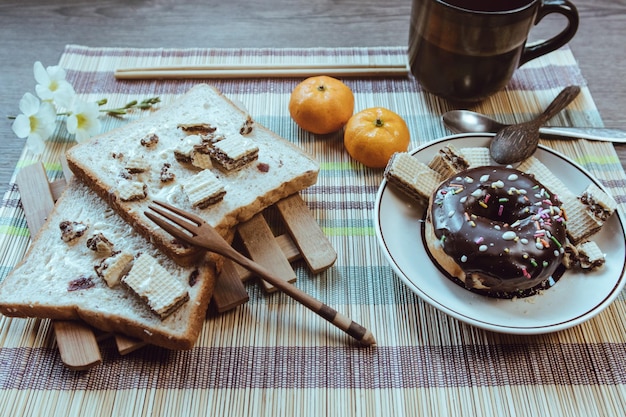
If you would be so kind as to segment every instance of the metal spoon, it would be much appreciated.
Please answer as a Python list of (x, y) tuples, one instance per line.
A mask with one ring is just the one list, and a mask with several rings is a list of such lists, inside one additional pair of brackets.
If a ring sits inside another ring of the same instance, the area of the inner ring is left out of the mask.
[(554, 116), (574, 100), (580, 91), (580, 86), (568, 86), (562, 90), (559, 94), (548, 106), (541, 114), (531, 121), (505, 127), (497, 133), (492, 140), (490, 146), (490, 155), (493, 160), (501, 164), (510, 164), (519, 162), (531, 156), (537, 148), (540, 136), (539, 129), (545, 122)]
[[(452, 110), (443, 114), (442, 119), (446, 127), (455, 133), (496, 133), (509, 125), (497, 121), (483, 114), (467, 110)], [(539, 129), (542, 138), (549, 139), (559, 139), (566, 140), (583, 139), (619, 143), (626, 143), (626, 130), (611, 128), (581, 127), (557, 127), (553, 126), (549, 127), (544, 126)]]

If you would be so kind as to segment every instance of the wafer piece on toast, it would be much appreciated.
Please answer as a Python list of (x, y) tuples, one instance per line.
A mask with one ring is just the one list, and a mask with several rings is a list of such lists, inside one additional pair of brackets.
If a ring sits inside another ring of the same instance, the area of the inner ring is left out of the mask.
[(441, 174), (443, 178), (448, 178), (459, 172), (467, 169), (471, 164), (460, 151), (450, 144), (441, 148), (429, 163), (428, 166)]
[(444, 179), (442, 175), (432, 169), (406, 152), (393, 154), (385, 168), (384, 175), (385, 179), (391, 184), (412, 198), (423, 203), (427, 203), (432, 194), (439, 185)]
[(258, 147), (240, 135), (232, 136), (226, 139), (214, 143), (210, 149), (210, 153), (213, 160), (226, 171), (230, 171), (238, 169), (247, 165), (258, 158)]
[(188, 197), (192, 207), (202, 208), (206, 208), (221, 201), (226, 194), (226, 190), (220, 180), (209, 170), (203, 170), (187, 180), (183, 183), (183, 188)]
[(130, 253), (120, 251), (120, 252), (115, 253), (110, 256), (103, 259), (94, 266), (95, 273), (106, 282), (108, 286), (112, 288), (119, 284), (122, 278), (129, 270), (133, 260), (134, 256)]
[(128, 274), (121, 279), (121, 282), (134, 292), (141, 299), (162, 319), (166, 318), (184, 303), (189, 300), (189, 295), (185, 285), (172, 276), (167, 270), (160, 265), (156, 259), (147, 254), (143, 253), (134, 261), (133, 265)]

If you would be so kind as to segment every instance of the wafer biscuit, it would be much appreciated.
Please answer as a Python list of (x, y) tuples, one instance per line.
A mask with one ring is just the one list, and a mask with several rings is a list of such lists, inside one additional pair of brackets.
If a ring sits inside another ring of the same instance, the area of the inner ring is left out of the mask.
[(587, 206), (591, 215), (603, 223), (613, 214), (617, 207), (616, 201), (609, 195), (601, 189), (595, 183), (590, 183), (586, 190), (579, 197), (580, 201)]
[(617, 206), (616, 202), (607, 194), (596, 185), (591, 183), (580, 196), (565, 195), (564, 205), (568, 218), (568, 235), (570, 239), (574, 244), (578, 244), (585, 239), (599, 231), (605, 222), (613, 213)]
[(481, 166), (486, 166), (491, 164), (489, 149), (485, 147), (469, 147), (465, 148), (461, 148), (460, 152), (468, 163), (469, 164), (469, 168), (473, 168)]
[(108, 257), (101, 260), (94, 268), (98, 276), (104, 280), (111, 289), (120, 283), (122, 277), (127, 273), (134, 257), (132, 254), (124, 252), (117, 252)]
[(604, 253), (600, 250), (599, 246), (593, 241), (586, 241), (577, 245), (579, 263), (581, 268), (587, 270), (594, 270), (599, 268), (603, 266), (605, 262), (605, 257)]
[(584, 205), (571, 190), (544, 165), (540, 160), (532, 156), (521, 162), (517, 169), (534, 175), (537, 180), (545, 186), (549, 190), (557, 195), (562, 204), (567, 220), (567, 233), (568, 237), (573, 244), (577, 244), (587, 237), (597, 232), (602, 225), (587, 213)]
[[(536, 179), (548, 189), (555, 193), (560, 197), (567, 193), (574, 195), (562, 181), (554, 175), (552, 171), (545, 166), (540, 160), (533, 156), (531, 156), (520, 163), (517, 169), (524, 172), (534, 175)], [(560, 201), (564, 201), (562, 197)]]
[(146, 184), (140, 181), (136, 181), (125, 179), (121, 179), (118, 184), (116, 193), (119, 198), (123, 201), (134, 201), (144, 199), (146, 196)]
[(421, 202), (426, 203), (439, 184), (444, 180), (443, 176), (409, 154), (405, 152), (393, 154), (388, 163), (383, 175), (387, 181), (409, 196)]
[(569, 269), (579, 268), (588, 271), (599, 269), (605, 264), (605, 256), (595, 241), (587, 240), (575, 245), (568, 243), (565, 247), (565, 255), (563, 258), (563, 265)]
[(577, 244), (600, 230), (603, 224), (590, 213), (586, 205), (581, 202), (582, 201), (570, 192), (560, 194), (561, 201), (567, 217), (567, 234), (572, 243)]
[(150, 163), (142, 156), (136, 156), (128, 161), (125, 168), (130, 174), (141, 173), (147, 171), (150, 167)]
[(465, 170), (469, 167), (469, 163), (461, 152), (452, 145), (451, 144), (442, 147), (429, 163), (428, 166), (439, 173), (445, 178), (450, 177), (461, 171)]
[(227, 171), (232, 171), (247, 165), (258, 158), (258, 147), (251, 142), (247, 140), (240, 135), (221, 140), (214, 143), (210, 151), (212, 159), (222, 168)]
[(191, 157), (191, 161), (192, 165), (198, 168), (205, 169), (209, 169), (213, 167), (212, 160), (209, 154), (207, 154), (199, 152), (194, 152)]
[(156, 259), (147, 254), (142, 254), (135, 261), (128, 274), (122, 278), (122, 283), (146, 303), (150, 309), (162, 319), (168, 316), (190, 298), (187, 290), (183, 284), (175, 278), (164, 268), (158, 263)]
[(183, 183), (183, 188), (188, 197), (190, 202), (193, 207), (204, 208), (217, 203), (223, 199), (226, 191), (220, 180), (209, 170), (203, 170), (198, 173)]
[(179, 144), (173, 150), (176, 160), (182, 163), (191, 163), (193, 155), (195, 151), (195, 147), (202, 144), (202, 138), (198, 135), (189, 135), (181, 140)]

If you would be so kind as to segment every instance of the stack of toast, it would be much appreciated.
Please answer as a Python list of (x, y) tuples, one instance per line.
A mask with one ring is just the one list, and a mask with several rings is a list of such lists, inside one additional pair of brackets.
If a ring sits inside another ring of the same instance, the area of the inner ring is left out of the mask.
[(155, 345), (171, 349), (188, 349), (194, 346), (203, 324), (219, 268), (219, 258), (176, 240), (153, 224), (143, 213), (153, 200), (162, 200), (201, 216), (227, 239), (232, 239), (234, 227), (282, 199), (315, 184), (320, 166), (310, 155), (259, 124), (213, 87), (201, 83), (174, 102), (148, 116), (74, 146), (65, 155), (74, 175), (44, 225), (34, 238), (24, 258), (0, 285), (0, 312), (11, 317), (34, 317), (67, 320), (79, 319), (103, 331), (120, 333)]

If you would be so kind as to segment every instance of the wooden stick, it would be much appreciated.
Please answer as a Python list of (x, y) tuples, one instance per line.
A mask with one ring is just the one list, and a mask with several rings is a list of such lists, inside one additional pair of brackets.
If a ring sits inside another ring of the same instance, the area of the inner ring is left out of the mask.
[(66, 321), (54, 320), (53, 325), (58, 347), (62, 361), (67, 368), (80, 371), (89, 369), (101, 363), (102, 359), (96, 338), (91, 328), (82, 322), (78, 321)]
[(125, 355), (137, 350), (149, 344), (140, 340), (123, 335), (119, 334), (115, 334), (115, 343), (118, 351), (121, 355)]
[(160, 66), (152, 67), (120, 68), (115, 70), (114, 75), (116, 79), (184, 79), (195, 78), (199, 79), (220, 78), (252, 78), (275, 77), (306, 77), (318, 75), (323, 75), (349, 77), (372, 76), (379, 77), (387, 77), (392, 76), (403, 77), (408, 75), (409, 71), (406, 64), (334, 64), (282, 65), (278, 64), (272, 65), (218, 65), (186, 66)]
[[(285, 281), (291, 283), (296, 282), (296, 276), (294, 271), (275, 239), (275, 238), (270, 228), (261, 212), (244, 223), (240, 224), (237, 230), (240, 237), (251, 259), (271, 270), (276, 275), (280, 277)], [(273, 285), (262, 279), (265, 290), (269, 292), (273, 292), (277, 290)]]
[[(275, 240), (285, 257), (290, 263), (300, 259), (302, 256), (298, 248), (293, 241), (289, 234), (285, 233), (278, 236), (276, 236)], [(253, 276), (252, 272), (251, 272), (238, 264), (234, 264), (235, 269), (242, 282), (245, 282)]]
[(233, 262), (228, 259), (224, 259), (222, 270), (217, 278), (212, 298), (212, 302), (218, 313), (222, 313), (247, 302), (249, 300), (249, 296)]
[(41, 163), (37, 163), (21, 168), (16, 177), (16, 181), (19, 190), (26, 221), (32, 237), (34, 237), (45, 222), (48, 215), (53, 209), (55, 202), (50, 188), (45, 170)]
[(296, 193), (276, 203), (277, 208), (289, 230), (294, 242), (298, 247), (310, 270), (315, 274), (328, 268), (334, 263), (337, 257), (336, 252), (325, 235), (306, 204), (302, 199), (298, 193)]

